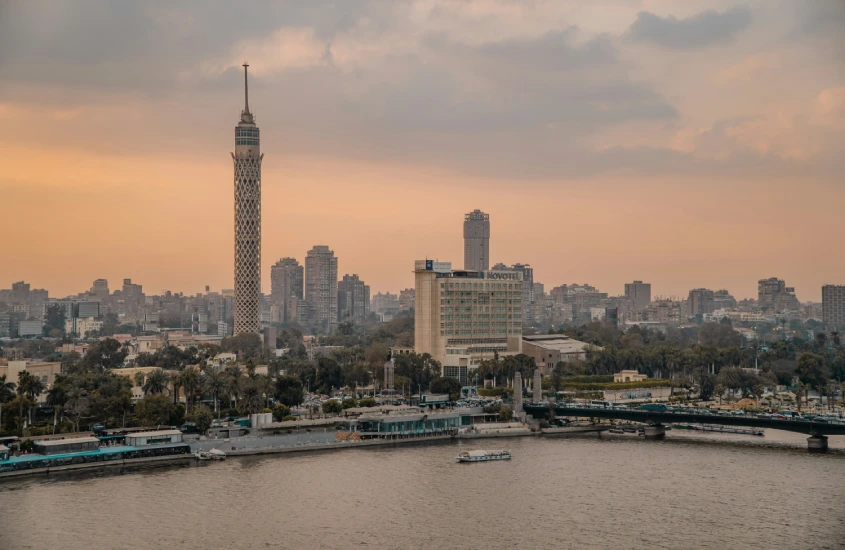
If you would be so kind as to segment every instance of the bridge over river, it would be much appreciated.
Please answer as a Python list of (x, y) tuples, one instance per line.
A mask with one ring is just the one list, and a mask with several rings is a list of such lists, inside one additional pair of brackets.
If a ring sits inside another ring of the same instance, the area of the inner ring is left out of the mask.
[[(714, 424), (784, 430), (808, 434), (808, 451), (813, 452), (825, 452), (827, 448), (827, 435), (845, 435), (845, 421), (826, 422), (803, 419), (782, 419), (762, 417), (751, 414), (733, 415), (720, 415), (681, 410), (668, 410), (664, 411), (635, 409), (574, 407), (557, 405), (554, 409), (554, 417), (572, 417), (626, 420), (646, 424), (644, 431), (646, 437), (650, 439), (659, 439), (665, 435), (664, 423), (681, 423)], [(551, 408), (546, 404), (526, 404), (522, 407), (526, 413), (536, 418), (549, 418)]]

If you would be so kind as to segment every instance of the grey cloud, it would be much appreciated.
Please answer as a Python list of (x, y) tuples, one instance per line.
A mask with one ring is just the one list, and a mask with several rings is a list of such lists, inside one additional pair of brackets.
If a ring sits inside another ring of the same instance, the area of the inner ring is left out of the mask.
[(628, 31), (629, 38), (636, 41), (650, 42), (662, 47), (673, 49), (692, 49), (732, 41), (736, 35), (750, 24), (751, 18), (749, 11), (743, 8), (737, 8), (725, 12), (705, 11), (685, 19), (678, 19), (673, 16), (664, 18), (648, 12), (640, 12)]

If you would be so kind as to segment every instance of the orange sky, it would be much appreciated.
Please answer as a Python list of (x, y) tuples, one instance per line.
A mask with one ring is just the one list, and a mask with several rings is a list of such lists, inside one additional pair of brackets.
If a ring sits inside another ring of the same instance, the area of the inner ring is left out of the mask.
[[(191, 293), (232, 287), (232, 131), (243, 101), (235, 63), (247, 53), (255, 73), (250, 102), (263, 133), (263, 291), (269, 292), (269, 267), (283, 255), (302, 259), (313, 244), (328, 244), (339, 257), (339, 273), (357, 273), (377, 292), (412, 287), (412, 260), (430, 257), (462, 266), (462, 214), (478, 207), (492, 215), (491, 261), (530, 263), (547, 290), (561, 283), (590, 283), (611, 294), (621, 294), (624, 282), (639, 279), (652, 283), (652, 296), (685, 296), (691, 287), (728, 288), (736, 297), (755, 297), (758, 278), (783, 277), (802, 300), (819, 300), (822, 283), (845, 284), (845, 257), (836, 248), (845, 233), (841, 143), (845, 133), (845, 79), (838, 59), (819, 55), (827, 26), (797, 38), (786, 15), (755, 3), (701, 3), (698, 7), (659, 2), (607, 4), (607, 10), (530, 8), (491, 1), (473, 3), (474, 12), (443, 1), (437, 10), (418, 2), (382, 13), (351, 13), (345, 23), (321, 21), (322, 13), (270, 14), (258, 29), (237, 26), (211, 54), (186, 52), (159, 67), (168, 77), (145, 76), (156, 47), (149, 37), (103, 37), (115, 41), (114, 54), (91, 53), (84, 42), (67, 44), (64, 52), (46, 37), (110, 24), (109, 13), (81, 23), (82, 15), (60, 14), (45, 22), (30, 17), (29, 43), (16, 41), (21, 60), (0, 56), (0, 206), (7, 236), (0, 240), (0, 289), (22, 279), (59, 297), (87, 289), (95, 278), (106, 277), (114, 290), (128, 276), (149, 294), (167, 289)], [(227, 20), (155, 3), (141, 15), (156, 23), (159, 43), (214, 31)], [(34, 75), (22, 61), (43, 59), (48, 74)], [(678, 26), (695, 44), (678, 43)], [(21, 4), (5, 9), (4, 14), (29, 11)], [(460, 33), (448, 21), (464, 18)]]

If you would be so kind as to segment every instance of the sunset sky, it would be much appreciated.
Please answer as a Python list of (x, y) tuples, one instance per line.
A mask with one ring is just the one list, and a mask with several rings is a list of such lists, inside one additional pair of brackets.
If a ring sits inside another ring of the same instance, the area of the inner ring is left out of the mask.
[(739, 298), (756, 296), (756, 280), (776, 275), (795, 287), (799, 300), (820, 300), (822, 284), (845, 284), (845, 5), (841, 0), (512, 2), (508, 0), (373, 2), (342, 0), (335, 2), (50, 2), (2, 0), (0, 10), (0, 204), (5, 232), (0, 241), (0, 289), (22, 279), (59, 297), (87, 289), (95, 278), (107, 278), (113, 290), (128, 276), (150, 295), (166, 289), (189, 293), (233, 287), (233, 130), (243, 106), (243, 61), (250, 62), (250, 105), (263, 135), (263, 291), (270, 292), (269, 267), (283, 255), (301, 260), (314, 244), (330, 245), (339, 258), (339, 274), (357, 273), (377, 292), (413, 287), (413, 260), (427, 257), (463, 266), (462, 215), (478, 207), (491, 215), (491, 262), (530, 263), (547, 290), (562, 283), (589, 283), (613, 295), (634, 278), (652, 283), (652, 296), (685, 296), (691, 287), (726, 288)]

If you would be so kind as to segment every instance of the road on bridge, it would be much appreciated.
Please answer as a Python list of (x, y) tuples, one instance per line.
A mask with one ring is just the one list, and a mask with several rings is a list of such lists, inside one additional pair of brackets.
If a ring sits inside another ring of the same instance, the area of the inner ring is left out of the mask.
[[(658, 424), (681, 423), (715, 424), (764, 428), (790, 431), (812, 435), (845, 435), (845, 422), (821, 422), (803, 419), (798, 420), (766, 418), (747, 414), (726, 416), (682, 411), (661, 411), (634, 409), (573, 407), (568, 406), (556, 406), (554, 415), (562, 417), (606, 418)], [(524, 411), (535, 418), (549, 418), (550, 406), (541, 404), (524, 404)]]

